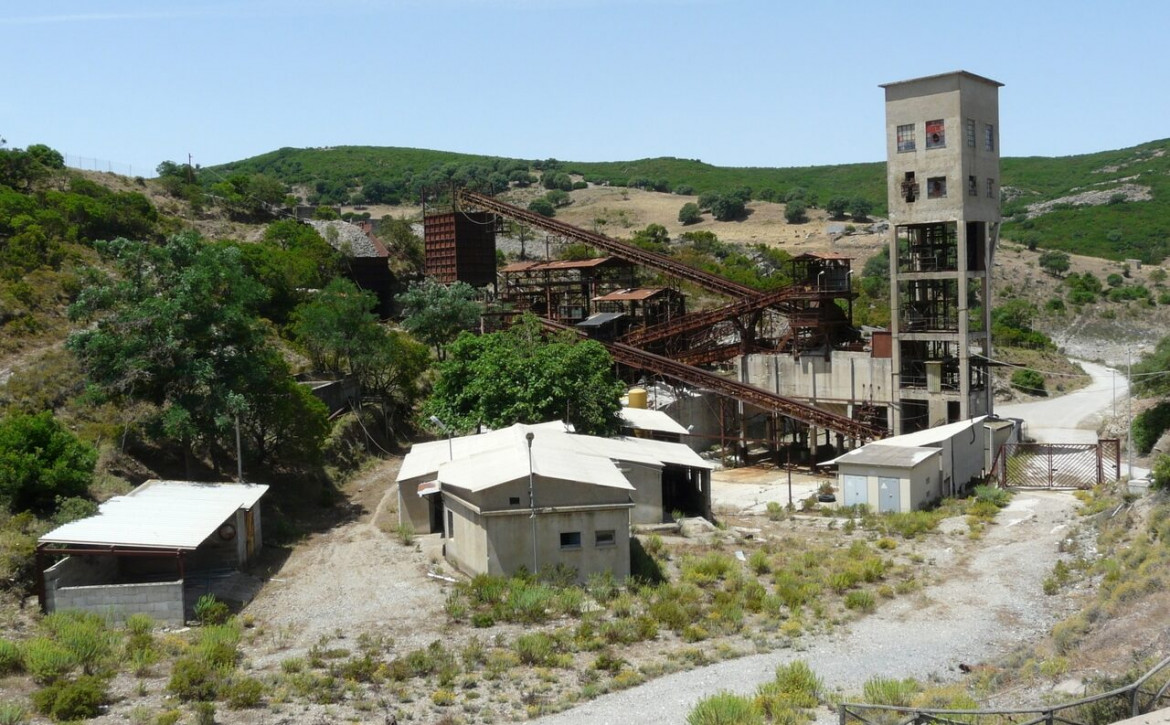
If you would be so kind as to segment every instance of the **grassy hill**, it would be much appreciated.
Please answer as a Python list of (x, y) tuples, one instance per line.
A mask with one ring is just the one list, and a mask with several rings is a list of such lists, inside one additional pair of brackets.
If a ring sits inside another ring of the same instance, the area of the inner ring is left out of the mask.
[[(440, 188), (455, 183), (484, 183), (496, 173), (507, 177), (517, 172), (561, 171), (591, 183), (691, 194), (750, 188), (752, 199), (782, 201), (795, 187), (803, 188), (808, 199), (821, 204), (836, 196), (864, 197), (873, 203), (876, 215), (884, 215), (886, 204), (884, 163), (873, 163), (793, 168), (719, 167), (696, 160), (661, 158), (611, 162), (537, 161), (407, 148), (346, 146), (308, 149), (286, 148), (209, 169), (212, 174), (226, 176), (237, 172), (266, 174), (300, 189), (310, 202), (361, 202), (366, 191), (375, 189), (392, 204), (417, 199), (421, 188)], [(1161, 262), (1170, 252), (1170, 138), (1125, 149), (1058, 158), (1032, 157), (1003, 159), (1004, 236), (1032, 247), (1051, 248), (1109, 259), (1138, 258), (1145, 262)]]

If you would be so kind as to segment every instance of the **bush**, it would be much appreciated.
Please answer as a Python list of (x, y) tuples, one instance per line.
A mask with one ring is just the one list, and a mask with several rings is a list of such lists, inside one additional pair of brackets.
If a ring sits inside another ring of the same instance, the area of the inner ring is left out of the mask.
[(251, 677), (232, 678), (221, 690), (221, 694), (229, 706), (234, 709), (253, 708), (261, 705), (266, 691), (265, 685), (259, 680)]
[(745, 697), (724, 691), (701, 699), (688, 714), (686, 721), (688, 725), (763, 725), (764, 721), (763, 714), (753, 701)]
[(698, 205), (693, 202), (688, 202), (681, 207), (678, 216), (678, 221), (685, 225), (693, 224), (702, 221), (702, 213)]
[(546, 217), (554, 217), (556, 213), (554, 205), (545, 198), (541, 197), (533, 200), (528, 206), (528, 210)]
[(6, 639), (0, 639), (0, 676), (13, 672), (18, 672), (21, 668), (21, 655), (19, 647), (11, 641)]
[(1011, 386), (1029, 394), (1041, 396), (1047, 396), (1044, 377), (1040, 372), (1030, 369), (1018, 369), (1012, 374), (1011, 381)]
[(24, 706), (15, 702), (0, 702), (0, 725), (22, 725), (28, 722), (28, 713)]
[(844, 599), (844, 606), (848, 609), (852, 610), (856, 609), (865, 612), (872, 612), (875, 607), (875, 600), (872, 592), (862, 590), (848, 592)]
[(916, 680), (909, 678), (900, 680), (895, 678), (889, 678), (878, 676), (873, 676), (863, 684), (863, 693), (864, 701), (871, 704), (894, 706), (910, 706), (913, 698), (922, 688)]
[(51, 684), (73, 670), (78, 664), (74, 654), (58, 643), (47, 637), (36, 637), (24, 643), (22, 655), (23, 668), (38, 684)]
[(807, 212), (807, 206), (804, 201), (794, 200), (786, 203), (785, 217), (789, 224), (796, 224), (803, 223), (808, 221)]
[(226, 622), (230, 616), (230, 611), (226, 603), (218, 601), (213, 594), (203, 594), (197, 601), (194, 607), (194, 613), (197, 620), (204, 625), (220, 625)]
[(92, 718), (99, 715), (101, 707), (109, 702), (108, 684), (105, 679), (93, 676), (82, 676), (73, 681), (58, 681), (33, 694), (33, 702), (38, 711), (58, 721), (66, 721)]
[(1139, 455), (1147, 455), (1160, 437), (1170, 426), (1170, 402), (1162, 402), (1134, 417), (1132, 425), (1133, 443)]
[(86, 495), (97, 458), (97, 451), (80, 441), (47, 411), (35, 415), (14, 415), (0, 419), (0, 470), (5, 472), (0, 478), (0, 505), (15, 513), (28, 510), (38, 514), (52, 513), (59, 498), (82, 497)]
[(167, 689), (182, 701), (207, 701), (215, 699), (220, 684), (218, 674), (211, 664), (194, 655), (186, 655), (175, 661)]

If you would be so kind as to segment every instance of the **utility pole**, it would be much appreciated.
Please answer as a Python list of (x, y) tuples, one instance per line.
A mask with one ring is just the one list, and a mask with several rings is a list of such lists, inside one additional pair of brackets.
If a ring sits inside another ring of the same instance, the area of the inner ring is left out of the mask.
[(1132, 348), (1127, 348), (1127, 376), (1129, 383), (1127, 393), (1127, 419), (1128, 419), (1126, 436), (1127, 446), (1127, 459), (1128, 475), (1131, 480), (1133, 479), (1133, 456), (1132, 433), (1133, 420), (1132, 405)]
[(531, 525), (532, 555), (533, 568), (532, 573), (534, 577), (538, 572), (537, 540), (536, 511), (534, 496), (534, 476), (532, 460), (532, 446), (534, 435), (530, 430), (525, 436), (527, 443), (528, 452), (529, 474), (530, 519)]

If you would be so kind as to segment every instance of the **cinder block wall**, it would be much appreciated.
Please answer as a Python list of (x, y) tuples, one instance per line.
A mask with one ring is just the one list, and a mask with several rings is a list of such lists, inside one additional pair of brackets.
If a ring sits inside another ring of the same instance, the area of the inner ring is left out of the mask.
[(132, 614), (144, 614), (150, 616), (156, 623), (172, 626), (181, 626), (184, 622), (183, 581), (170, 582), (73, 587), (63, 587), (56, 590), (54, 600), (56, 610), (73, 609), (97, 613), (108, 617), (117, 622), (123, 621)]

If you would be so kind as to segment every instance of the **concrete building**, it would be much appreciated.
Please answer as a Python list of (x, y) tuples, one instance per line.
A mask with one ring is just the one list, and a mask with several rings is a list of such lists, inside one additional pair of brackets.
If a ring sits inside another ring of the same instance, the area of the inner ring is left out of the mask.
[(1000, 219), (998, 82), (960, 71), (882, 85), (885, 90), (889, 219), (893, 228), (890, 243), (892, 364), (894, 403), (891, 419), (893, 433), (907, 433), (992, 413), (991, 389), (985, 357), (990, 357), (991, 272)]
[[(150, 480), (124, 496), (115, 497), (100, 505), (98, 514), (57, 527), (39, 539), (37, 553), (42, 610), (79, 609), (123, 619), (130, 614), (143, 613), (166, 625), (182, 625), (203, 590), (199, 587), (211, 574), (244, 567), (263, 546), (259, 500), (268, 489), (267, 485)], [(64, 556), (46, 569), (51, 557)]]
[(420, 491), (438, 490), (436, 486), (425, 486), (439, 480), (438, 473), (444, 465), (509, 445), (518, 429), (533, 432), (541, 448), (608, 459), (618, 466), (634, 490), (632, 497), (636, 506), (631, 515), (631, 523), (659, 523), (670, 520), (672, 512), (681, 511), (688, 515), (710, 517), (710, 472), (714, 467), (684, 444), (636, 437), (605, 438), (571, 433), (561, 421), (524, 426), (518, 425), (497, 431), (414, 444), (403, 462), (398, 475), (400, 523), (409, 523), (418, 533), (444, 532), (443, 501)]
[(991, 469), (997, 452), (1012, 435), (1014, 427), (1011, 421), (981, 417), (875, 441), (827, 462), (838, 467), (838, 484), (844, 506), (867, 505), (880, 512), (915, 510), (927, 506), (944, 497), (960, 495), (968, 491), (974, 483), (979, 483)]
[(439, 468), (437, 480), (445, 514), (444, 553), (449, 562), (468, 574), (511, 575), (522, 567), (535, 572), (546, 566), (574, 568), (582, 582), (592, 573), (610, 571), (618, 580), (628, 577), (630, 565), (629, 534), (634, 488), (611, 459), (546, 445), (548, 432), (537, 433), (516, 425), (498, 438), (499, 447), (462, 458)]

